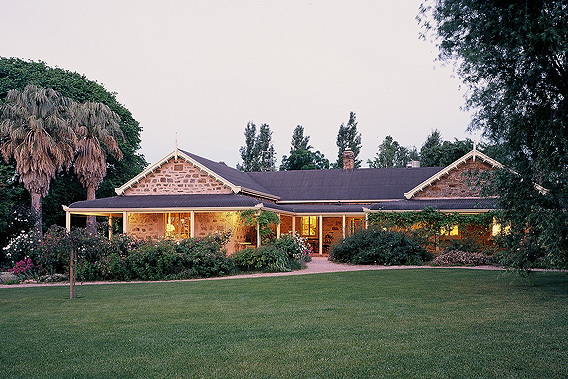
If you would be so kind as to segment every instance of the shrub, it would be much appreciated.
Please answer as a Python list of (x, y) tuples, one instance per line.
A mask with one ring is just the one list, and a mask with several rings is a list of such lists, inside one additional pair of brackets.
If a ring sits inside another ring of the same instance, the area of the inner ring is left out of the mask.
[(37, 257), (37, 263), (40, 268), (40, 272), (44, 275), (53, 276), (57, 273), (63, 273), (67, 272), (70, 258), (71, 245), (68, 237), (68, 233), (65, 228), (57, 226), (51, 226), (44, 235), (43, 239), (38, 243), (39, 253)]
[(480, 253), (468, 252), (456, 250), (450, 250), (434, 258), (431, 264), (435, 266), (447, 266), (466, 265), (470, 266), (485, 265), (491, 262), (490, 258), (485, 255)]
[(21, 280), (29, 279), (37, 277), (37, 267), (33, 263), (31, 258), (28, 257), (24, 259), (17, 262), (16, 263), (13, 268), (7, 271), (17, 276)]
[(40, 239), (38, 234), (33, 231), (28, 231), (22, 230), (21, 233), (11, 239), (7, 245), (2, 249), (7, 259), (9, 265), (13, 266), (18, 262), (27, 259), (29, 256), (35, 262), (39, 253), (38, 246)]
[(281, 236), (280, 239), (274, 240), (268, 244), (255, 248), (250, 247), (233, 254), (233, 258), (236, 266), (239, 270), (244, 271), (285, 272), (288, 272), (302, 267), (303, 263), (311, 261), (311, 250), (308, 246), (305, 239), (299, 236), (295, 233), (289, 233)]
[(404, 233), (383, 230), (377, 228), (373, 228), (359, 231), (341, 241), (332, 247), (329, 258), (330, 260), (343, 263), (364, 264), (401, 265), (420, 264), (430, 258), (430, 254), (419, 244)]
[(232, 258), (227, 258), (224, 246), (228, 239), (229, 234), (215, 234), (201, 238), (187, 239), (180, 241), (176, 246), (176, 252), (181, 259), (181, 271), (175, 273), (172, 277), (180, 279), (187, 278), (197, 278), (228, 275), (234, 271), (234, 264)]
[(233, 257), (235, 264), (239, 270), (244, 271), (284, 272), (288, 272), (292, 270), (289, 257), (286, 252), (273, 244), (263, 245), (257, 248), (250, 247), (233, 254)]
[(295, 232), (289, 232), (289, 233), (281, 235), (280, 239), (273, 241), (273, 244), (279, 249), (284, 251), (287, 255), (288, 259), (292, 260), (299, 264), (303, 262), (307, 262), (311, 261), (312, 257), (312, 253), (311, 246), (307, 243), (307, 239), (300, 236)]

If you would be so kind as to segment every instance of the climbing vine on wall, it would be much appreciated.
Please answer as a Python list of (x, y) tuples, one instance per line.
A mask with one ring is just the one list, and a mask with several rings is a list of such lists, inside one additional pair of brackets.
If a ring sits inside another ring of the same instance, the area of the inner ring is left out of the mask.
[(272, 227), (280, 224), (280, 219), (276, 213), (271, 211), (260, 211), (253, 209), (249, 209), (239, 212), (240, 219), (245, 226), (254, 226), (259, 225), (259, 231), (261, 238), (261, 242), (266, 242), (274, 237), (275, 233)]
[(406, 232), (410, 234), (424, 246), (428, 248), (437, 249), (445, 246), (440, 246), (440, 236), (444, 230), (450, 230), (457, 225), (460, 231), (460, 240), (464, 242), (469, 241), (472, 243), (477, 243), (482, 235), (488, 236), (492, 226), (494, 214), (490, 212), (478, 214), (464, 214), (440, 212), (431, 208), (427, 208), (423, 210), (415, 212), (380, 212), (370, 214), (368, 218), (370, 225), (375, 227), (392, 230), (397, 230)]

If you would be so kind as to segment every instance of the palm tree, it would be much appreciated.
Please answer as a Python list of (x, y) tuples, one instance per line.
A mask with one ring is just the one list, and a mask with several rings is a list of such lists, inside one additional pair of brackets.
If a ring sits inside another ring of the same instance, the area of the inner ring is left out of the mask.
[(66, 118), (71, 103), (70, 99), (60, 96), (54, 89), (42, 88), (29, 84), (21, 91), (14, 88), (8, 92), (5, 103), (0, 106), (0, 151), (7, 162), (13, 157), (16, 162), (16, 170), (24, 186), (31, 196), (31, 207), (34, 220), (34, 227), (37, 233), (42, 234), (42, 199), (48, 192), (51, 180), (65, 166), (69, 167), (73, 157), (75, 135)]
[[(89, 101), (81, 104), (76, 103), (72, 104), (73, 124), (77, 138), (76, 151), (76, 158), (74, 162), (74, 171), (82, 185), (87, 189), (87, 200), (95, 200), (95, 191), (106, 175), (106, 153), (102, 145), (117, 159), (122, 159), (122, 153), (118, 145), (117, 138), (124, 138), (118, 123), (120, 120), (119, 116), (106, 105), (101, 103)], [(87, 230), (94, 234), (96, 230), (96, 216), (87, 216)]]

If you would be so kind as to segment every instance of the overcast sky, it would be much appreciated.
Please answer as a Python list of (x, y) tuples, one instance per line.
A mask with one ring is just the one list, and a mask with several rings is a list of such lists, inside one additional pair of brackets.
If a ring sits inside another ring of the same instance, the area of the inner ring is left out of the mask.
[(244, 144), (244, 129), (248, 121), (270, 124), (279, 165), (283, 154), (288, 154), (293, 130), (298, 124), (303, 125), (312, 145), (333, 162), (337, 155), (336, 137), (339, 126), (348, 121), (350, 111), (356, 112), (363, 147), (359, 158), (365, 162), (376, 154), (378, 146), (388, 134), (405, 146), (414, 145), (419, 148), (432, 129), (437, 128), (447, 140), (471, 137), (466, 131), (471, 115), (461, 110), (464, 101), (459, 79), (453, 78), (451, 68), (434, 62), (438, 51), (432, 43), (418, 39), (420, 29), (415, 19), (421, 0), (275, 1), (123, 1), (117, 0), (75, 1), (16, 0), (1, 2), (0, 11), (0, 56), (43, 61), (50, 66), (77, 72), (105, 86), (131, 112), (142, 128), (142, 152), (151, 164), (173, 150), (176, 131), (180, 148), (214, 160), (221, 160), (234, 167), (240, 160), (239, 147)]

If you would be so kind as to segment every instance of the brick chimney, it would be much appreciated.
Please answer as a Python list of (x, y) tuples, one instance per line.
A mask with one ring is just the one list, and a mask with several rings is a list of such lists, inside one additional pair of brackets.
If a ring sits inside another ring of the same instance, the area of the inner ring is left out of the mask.
[(353, 170), (354, 168), (354, 158), (355, 160), (354, 153), (350, 149), (346, 149), (343, 153), (342, 157), (343, 159), (343, 169), (346, 170)]

